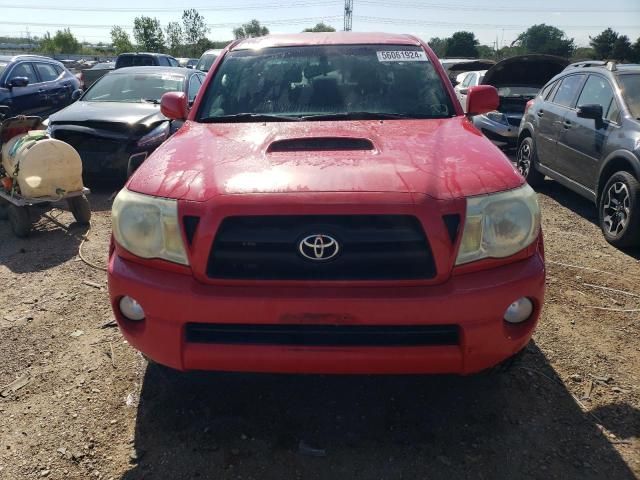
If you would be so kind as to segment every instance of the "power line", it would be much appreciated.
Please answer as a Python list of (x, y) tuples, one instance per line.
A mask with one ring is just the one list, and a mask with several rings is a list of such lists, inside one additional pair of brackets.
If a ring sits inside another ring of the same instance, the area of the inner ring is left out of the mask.
[(388, 7), (399, 8), (432, 9), (440, 9), (452, 11), (466, 10), (467, 11), (477, 11), (480, 9), (483, 11), (502, 12), (506, 13), (523, 12), (535, 13), (539, 12), (543, 13), (547, 12), (568, 13), (629, 13), (640, 12), (640, 9), (586, 9), (580, 8), (579, 10), (562, 8), (544, 8), (540, 7), (530, 8), (506, 7), (495, 7), (483, 5), (481, 8), (477, 5), (451, 4), (440, 4), (408, 2), (405, 1), (393, 2), (386, 0), (359, 0), (360, 4)]
[[(293, 0), (290, 2), (276, 3), (236, 5), (226, 6), (204, 6), (195, 8), (199, 11), (223, 11), (269, 9), (286, 9), (300, 7), (337, 6), (341, 4), (341, 0), (321, 0), (317, 1), (301, 0)], [(124, 13), (137, 13), (142, 14), (147, 13), (180, 12), (184, 11), (184, 8), (159, 7), (144, 8), (116, 7), (106, 7), (102, 8), (90, 7), (38, 6), (38, 10), (59, 11), (88, 12), (97, 13), (101, 12)], [(0, 4), (0, 9), (23, 9), (32, 10), (34, 6), (28, 6), (12, 4)]]

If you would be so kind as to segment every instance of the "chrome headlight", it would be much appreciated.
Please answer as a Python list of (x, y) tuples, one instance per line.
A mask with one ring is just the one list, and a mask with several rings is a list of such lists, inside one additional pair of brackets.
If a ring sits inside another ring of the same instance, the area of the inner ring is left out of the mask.
[(497, 111), (493, 111), (485, 114), (485, 116), (489, 119), (500, 124), (509, 125), (507, 117), (502, 113)]
[(465, 225), (456, 263), (457, 266), (485, 258), (504, 258), (515, 254), (529, 246), (537, 239), (540, 229), (540, 212), (536, 192), (527, 184), (519, 188), (505, 192), (468, 198)]
[(132, 192), (123, 188), (116, 197), (112, 207), (112, 219), (114, 236), (119, 245), (135, 255), (144, 258), (158, 258), (185, 265), (189, 265), (179, 225), (176, 200), (150, 196)]
[(168, 137), (170, 129), (170, 125), (169, 122), (163, 122), (158, 126), (145, 135), (139, 139), (137, 143), (137, 147), (142, 148), (147, 148), (154, 147), (158, 146), (165, 141)]

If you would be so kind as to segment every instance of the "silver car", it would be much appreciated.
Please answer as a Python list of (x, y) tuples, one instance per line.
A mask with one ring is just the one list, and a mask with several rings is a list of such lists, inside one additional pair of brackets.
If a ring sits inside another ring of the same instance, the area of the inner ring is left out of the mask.
[(457, 97), (465, 113), (467, 110), (467, 97), (470, 86), (471, 87), (479, 85), (482, 81), (487, 70), (481, 70), (479, 71), (473, 71), (460, 74), (456, 79), (459, 83), (454, 88)]
[(563, 70), (569, 63), (566, 59), (549, 55), (531, 54), (506, 58), (487, 70), (481, 84), (494, 86), (498, 91), (500, 102), (498, 110), (482, 115), (478, 115), (473, 118), (474, 125), (499, 147), (515, 147), (517, 142), (519, 128), (527, 102), (535, 97), (540, 89), (552, 78)]

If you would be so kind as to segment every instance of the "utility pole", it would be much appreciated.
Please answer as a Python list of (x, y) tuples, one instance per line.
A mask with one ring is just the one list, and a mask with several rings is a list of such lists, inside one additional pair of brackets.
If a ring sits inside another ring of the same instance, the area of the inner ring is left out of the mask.
[(351, 31), (352, 29), (352, 23), (353, 5), (353, 1), (355, 0), (345, 0), (344, 17), (344, 31)]

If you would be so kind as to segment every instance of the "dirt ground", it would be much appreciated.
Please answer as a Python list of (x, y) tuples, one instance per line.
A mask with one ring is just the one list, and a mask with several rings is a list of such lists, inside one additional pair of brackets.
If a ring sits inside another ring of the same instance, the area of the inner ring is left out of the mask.
[[(593, 205), (549, 180), (540, 192), (548, 263), (547, 300), (537, 333), (520, 361), (506, 373), (466, 377), (348, 377), (170, 373), (149, 364), (124, 341), (116, 328), (105, 326), (113, 318), (108, 304), (105, 273), (87, 266), (77, 255), (84, 229), (73, 225), (71, 214), (56, 209), (40, 219), (30, 240), (13, 238), (7, 222), (0, 222), (0, 478), (9, 480), (35, 478), (64, 479), (399, 479), (458, 478), (489, 479), (538, 478), (623, 479), (640, 477), (640, 252), (617, 251), (605, 242), (595, 222)], [(110, 225), (110, 189), (92, 194), (93, 224), (83, 249), (87, 259), (105, 265)]]

